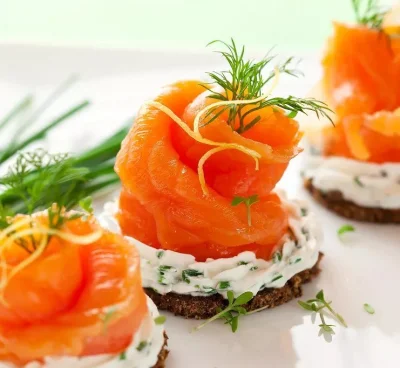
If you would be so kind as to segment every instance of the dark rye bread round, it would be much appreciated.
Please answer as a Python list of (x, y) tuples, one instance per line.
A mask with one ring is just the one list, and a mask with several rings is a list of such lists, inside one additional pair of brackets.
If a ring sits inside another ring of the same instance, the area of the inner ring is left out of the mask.
[(167, 343), (168, 337), (166, 333), (164, 331), (164, 343), (158, 355), (158, 359), (157, 363), (151, 368), (165, 368), (165, 360), (167, 359), (169, 352), (168, 348), (167, 347)]
[[(227, 304), (227, 300), (217, 293), (208, 297), (200, 296), (183, 295), (174, 293), (170, 293), (163, 295), (159, 294), (152, 289), (146, 288), (145, 290), (147, 294), (153, 301), (159, 309), (168, 311), (183, 317), (193, 319), (206, 319), (214, 316), (217, 312), (217, 308), (224, 308)], [(310, 269), (305, 270), (295, 275), (281, 288), (268, 288), (261, 291), (248, 303), (244, 306), (248, 312), (263, 307), (272, 308), (284, 304), (295, 298), (302, 296), (302, 284), (309, 282), (320, 273), (319, 264), (324, 254), (320, 253), (317, 263)]]
[(354, 220), (376, 223), (400, 223), (400, 209), (388, 209), (376, 208), (362, 207), (354, 203), (343, 198), (342, 192), (336, 191), (332, 191), (324, 192), (313, 186), (312, 179), (308, 179), (304, 181), (305, 187), (311, 194), (315, 200), (330, 210), (344, 217)]

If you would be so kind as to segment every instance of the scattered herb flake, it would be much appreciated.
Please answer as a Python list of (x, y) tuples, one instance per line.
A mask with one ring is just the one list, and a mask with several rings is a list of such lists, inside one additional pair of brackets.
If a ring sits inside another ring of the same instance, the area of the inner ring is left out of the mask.
[(119, 356), (119, 360), (126, 360), (126, 351), (122, 351), (124, 352), (121, 352)]
[(273, 263), (279, 263), (282, 259), (282, 253), (280, 251), (276, 251), (273, 255), (272, 260), (273, 258)]
[(361, 181), (359, 177), (360, 176), (355, 176), (354, 179), (354, 181), (358, 186), (363, 187), (364, 187), (364, 185)]
[(137, 349), (136, 347), (137, 351), (141, 352), (142, 351), (147, 347), (148, 343), (147, 341), (141, 341), (137, 347)]
[(160, 265), (158, 268), (159, 275), (158, 282), (163, 285), (166, 285), (165, 281), (166, 281), (164, 276), (167, 271), (172, 270), (175, 272), (176, 272), (176, 269), (174, 267), (167, 265)]
[(306, 208), (301, 208), (301, 216), (305, 217), (306, 216), (308, 215), (308, 209)]
[(237, 263), (238, 266), (245, 265), (249, 264), (247, 263), (249, 262), (241, 261)]
[(284, 276), (280, 275), (278, 275), (274, 277), (271, 281), (271, 283), (276, 281), (282, 278)]
[(160, 265), (159, 268), (159, 270), (165, 272), (163, 271), (167, 271), (173, 269), (174, 269), (174, 267), (167, 265)]
[(166, 317), (162, 315), (160, 315), (154, 319), (155, 324), (157, 325), (161, 325), (165, 323), (166, 319)]
[(109, 324), (114, 317), (114, 316), (116, 312), (116, 308), (112, 307), (105, 312), (102, 318), (104, 333), (105, 335), (107, 332), (107, 331)]
[(307, 242), (308, 240), (309, 242), (310, 236), (309, 231), (304, 227), (301, 229), (302, 234), (305, 236)]
[(222, 290), (226, 289), (230, 287), (230, 282), (228, 281), (223, 281), (219, 282), (219, 283), (217, 288), (221, 290)]
[(156, 255), (158, 259), (160, 259), (164, 256), (165, 252), (166, 251), (161, 250), (159, 251), (157, 251)]
[[(212, 294), (216, 294), (217, 292), (218, 291), (214, 288), (209, 286), (203, 286), (201, 287), (205, 293), (210, 295)], [(200, 289), (200, 286), (199, 287)]]
[(187, 283), (190, 284), (190, 280), (189, 277), (193, 277), (204, 276), (204, 273), (201, 271), (200, 271), (193, 269), (186, 269), (182, 271), (182, 280)]
[(375, 312), (374, 308), (370, 305), (367, 303), (366, 303), (362, 306), (364, 306), (364, 310), (368, 313), (370, 314), (374, 314)]
[(250, 271), (254, 271), (258, 269), (258, 266), (252, 266), (250, 269)]
[(342, 226), (338, 229), (337, 233), (339, 237), (344, 234), (350, 232), (354, 232), (355, 230), (355, 228), (351, 225), (347, 224)]

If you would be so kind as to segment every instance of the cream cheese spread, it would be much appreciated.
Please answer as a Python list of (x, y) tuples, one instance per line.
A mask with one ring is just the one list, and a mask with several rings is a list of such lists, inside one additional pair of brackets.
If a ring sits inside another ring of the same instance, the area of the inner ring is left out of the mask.
[[(282, 251), (275, 252), (271, 261), (256, 258), (253, 252), (245, 251), (234, 257), (218, 259), (208, 259), (204, 262), (197, 262), (193, 256), (172, 251), (156, 249), (140, 242), (134, 238), (126, 237), (128, 241), (138, 249), (141, 257), (141, 267), (143, 286), (147, 288), (151, 288), (160, 294), (165, 294), (171, 292), (196, 296), (207, 296), (217, 293), (227, 298), (227, 293), (230, 289), (236, 296), (246, 291), (251, 291), (254, 295), (265, 288), (282, 288), (289, 279), (298, 273), (314, 266), (318, 259), (322, 235), (314, 216), (309, 210), (306, 204), (301, 201), (288, 201), (282, 192), (280, 196), (289, 213), (289, 225), (294, 235), (293, 239), (288, 233), (281, 241)], [(99, 219), (103, 227), (115, 232), (121, 232), (115, 217), (117, 209), (117, 203), (108, 203)]]
[(339, 191), (345, 199), (363, 207), (390, 209), (400, 209), (400, 163), (387, 163), (379, 164), (363, 162), (343, 157), (324, 157), (312, 154), (305, 156), (304, 171), (304, 177), (308, 179), (312, 179), (313, 186), (324, 192), (335, 191)]

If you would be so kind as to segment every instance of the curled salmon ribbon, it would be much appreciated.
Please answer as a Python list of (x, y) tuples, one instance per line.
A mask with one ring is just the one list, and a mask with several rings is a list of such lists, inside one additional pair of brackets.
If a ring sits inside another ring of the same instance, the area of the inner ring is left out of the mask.
[(1, 274), (0, 331), (0, 361), (10, 362), (20, 366), (32, 361), (43, 362), (44, 357), (75, 356), (86, 356), (102, 354), (116, 354), (124, 350), (131, 342), (134, 334), (148, 313), (145, 295), (141, 287), (140, 260), (136, 250), (120, 236), (103, 230), (93, 218), (69, 220), (60, 230), (49, 229), (47, 212), (31, 216), (17, 216), (12, 222), (11, 226), (0, 232)]
[(327, 52), (323, 61), (323, 69), (324, 73), (322, 84), (324, 99), (335, 112), (337, 117), (336, 128), (328, 127), (324, 130), (323, 139), (323, 150), (325, 155), (342, 156), (370, 162), (379, 162), (400, 161), (400, 109), (400, 43), (400, 37), (392, 37), (384, 32), (360, 26), (353, 27), (338, 23), (334, 24), (334, 34), (329, 42)]
[[(301, 151), (297, 146), (302, 134), (296, 121), (288, 117), (278, 108), (266, 107), (253, 113), (249, 112), (246, 122), (260, 116), (260, 122), (240, 135), (227, 123), (228, 111), (218, 115), (221, 110), (205, 110), (215, 102), (200, 81), (182, 81), (168, 86), (152, 101), (142, 107), (117, 156), (115, 168), (122, 182), (123, 188), (120, 196), (118, 217), (123, 233), (137, 239), (150, 246), (194, 255), (199, 262), (209, 258), (231, 257), (245, 250), (253, 251), (261, 258), (268, 259), (273, 249), (288, 230), (288, 215), (278, 196), (271, 192), (284, 173), (290, 160)], [(234, 196), (246, 197), (257, 194), (260, 200), (251, 207), (252, 226), (248, 225), (245, 205), (231, 206)], [(243, 109), (246, 113), (255, 105)], [(211, 123), (205, 124), (210, 118), (215, 118)], [(234, 129), (240, 122), (234, 121)]]

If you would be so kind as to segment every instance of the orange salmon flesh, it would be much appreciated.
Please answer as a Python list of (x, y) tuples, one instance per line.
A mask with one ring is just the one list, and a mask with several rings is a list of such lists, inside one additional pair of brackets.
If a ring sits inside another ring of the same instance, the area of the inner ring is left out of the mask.
[[(98, 223), (91, 216), (87, 221), (80, 219), (68, 221), (60, 231), (76, 235), (86, 235), (102, 230), (101, 237), (91, 244), (81, 245), (52, 236), (44, 252), (33, 262), (10, 278), (4, 289), (3, 296), (4, 300), (0, 304), (0, 360), (22, 365), (34, 360), (40, 361), (47, 356), (82, 356), (122, 352), (131, 342), (133, 336), (147, 314), (146, 297), (141, 287), (140, 260), (138, 253), (123, 237), (101, 229)], [(10, 270), (30, 255), (17, 244), (13, 243), (3, 251), (3, 258)], [(33, 218), (45, 223), (48, 216), (42, 214)], [(24, 219), (24, 215), (17, 218)]]
[[(205, 126), (200, 122), (200, 132), (203, 137), (216, 142), (235, 143), (256, 151), (261, 156), (259, 170), (256, 170), (253, 158), (237, 150), (230, 149), (216, 153), (206, 161), (204, 169), (208, 195), (202, 193), (197, 170), (200, 158), (214, 147), (197, 141), (191, 137), (165, 113), (152, 106), (144, 105), (140, 111), (117, 156), (115, 168), (122, 182), (123, 188), (120, 196), (118, 219), (124, 234), (131, 236), (150, 246), (194, 255), (199, 262), (209, 258), (231, 257), (247, 250), (254, 251), (259, 258), (269, 259), (274, 249), (288, 229), (288, 215), (278, 196), (271, 192), (284, 173), (290, 160), (300, 152), (297, 144), (301, 137), (298, 123), (276, 108), (266, 107), (256, 112), (261, 118), (260, 122), (242, 134), (238, 134), (227, 123), (227, 111)], [(167, 86), (154, 100), (169, 108), (193, 130), (194, 120), (199, 111), (214, 102), (199, 81), (183, 81)], [(248, 224), (245, 204), (231, 206), (232, 199), (236, 196), (247, 197), (257, 194), (260, 200), (251, 207), (252, 225)], [(248, 119), (253, 120), (255, 115), (250, 112)]]
[(400, 38), (389, 36), (383, 32), (359, 26), (353, 27), (342, 24), (336, 23), (333, 36), (330, 41), (323, 63), (324, 76), (323, 81), (324, 94), (331, 107), (335, 111), (337, 119), (336, 128), (332, 127), (326, 128), (323, 133), (323, 153), (328, 156), (341, 156), (356, 159), (362, 161), (379, 163), (386, 162), (400, 162), (400, 113), (397, 109), (400, 105)]

